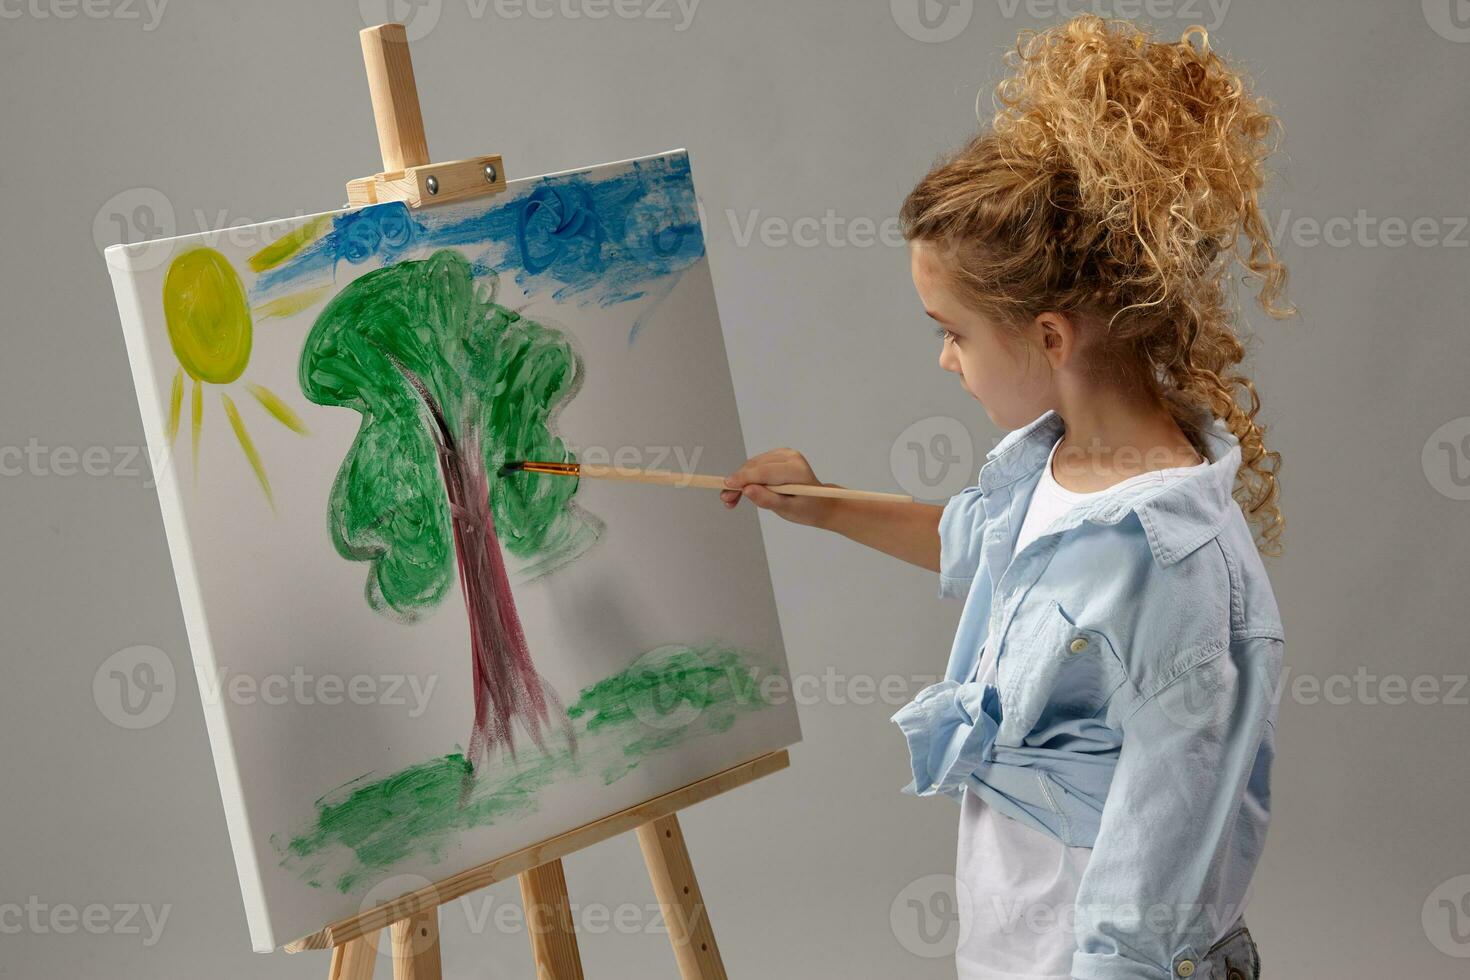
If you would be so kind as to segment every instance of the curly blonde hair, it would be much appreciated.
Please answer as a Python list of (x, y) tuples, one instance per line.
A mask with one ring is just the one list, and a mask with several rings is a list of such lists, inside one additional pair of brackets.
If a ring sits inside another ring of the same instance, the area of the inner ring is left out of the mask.
[(1191, 26), (1177, 43), (1164, 43), (1128, 22), (1083, 15), (1042, 32), (1025, 31), (1005, 60), (1012, 71), (997, 87), (993, 125), (933, 168), (906, 198), (900, 215), (906, 239), (941, 244), (953, 284), (967, 302), (1002, 325), (1019, 326), (1050, 310), (1104, 325), (1090, 346), (1111, 376), (1164, 404), (1201, 455), (1205, 450), (1197, 421), (1207, 409), (1238, 437), (1243, 455), (1234, 494), (1252, 524), (1262, 553), (1279, 553), (1283, 521), (1277, 501), (1280, 454), (1266, 450), (1255, 385), (1236, 368), (1246, 354), (1226, 298), (1234, 262), (1259, 281), (1258, 300), (1270, 316), (1283, 319), (1296, 313), (1283, 299), (1287, 274), (1273, 247), (1259, 200), (1276, 119), (1238, 73), (1211, 50), (1205, 28)]

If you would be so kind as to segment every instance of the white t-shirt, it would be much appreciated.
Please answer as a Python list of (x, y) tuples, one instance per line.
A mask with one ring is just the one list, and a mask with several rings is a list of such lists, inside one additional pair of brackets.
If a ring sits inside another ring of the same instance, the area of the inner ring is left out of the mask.
[[(959, 980), (1070, 980), (1075, 941), (1073, 912), (1077, 891), (1092, 851), (1086, 847), (1068, 847), (1049, 835), (994, 810), (968, 789), (962, 802), (957, 851), (957, 880), (970, 901), (961, 908), (970, 914), (970, 925), (955, 953)], [(1097, 492), (1077, 493), (1058, 486), (1052, 472), (1055, 444), (1019, 531), (1015, 550), (1017, 554), (1077, 503), (1145, 482), (1168, 482), (1188, 475), (1208, 463), (1147, 472)], [(997, 662), (988, 644), (978, 663), (975, 680), (994, 685)]]

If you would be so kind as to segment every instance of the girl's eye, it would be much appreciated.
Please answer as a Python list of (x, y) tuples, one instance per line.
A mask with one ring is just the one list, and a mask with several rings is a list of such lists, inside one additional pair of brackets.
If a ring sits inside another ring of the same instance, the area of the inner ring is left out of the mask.
[(936, 334), (943, 342), (952, 343), (958, 339), (954, 334), (945, 328), (940, 327), (935, 330)]

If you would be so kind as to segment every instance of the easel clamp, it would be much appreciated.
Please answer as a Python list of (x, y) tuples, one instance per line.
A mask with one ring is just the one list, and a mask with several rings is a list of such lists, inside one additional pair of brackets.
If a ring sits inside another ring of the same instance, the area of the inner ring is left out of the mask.
[(506, 184), (502, 159), (498, 154), (445, 163), (411, 167), (401, 171), (386, 172), (349, 181), (347, 185), (349, 206), (358, 207), (390, 201), (401, 201), (414, 209), (429, 203), (449, 202), (504, 191)]
[(405, 28), (402, 24), (390, 23), (362, 30), (360, 34), (384, 171), (347, 182), (348, 206), (357, 207), (398, 200), (415, 209), (429, 203), (444, 203), (497, 193), (506, 189), (505, 167), (499, 154), (434, 164), (430, 161)]

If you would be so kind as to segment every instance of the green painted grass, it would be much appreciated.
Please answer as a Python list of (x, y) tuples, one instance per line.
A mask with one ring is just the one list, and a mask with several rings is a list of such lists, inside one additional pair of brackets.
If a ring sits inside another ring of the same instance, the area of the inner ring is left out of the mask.
[(282, 862), (311, 887), (330, 887), (347, 894), (361, 889), (406, 858), (426, 858), (435, 863), (443, 859), (465, 831), (527, 816), (537, 811), (539, 791), (552, 782), (596, 773), (604, 785), (613, 783), (657, 753), (695, 738), (729, 730), (740, 715), (767, 707), (759, 692), (760, 672), (748, 656), (730, 648), (670, 646), (646, 653), (629, 667), (583, 690), (567, 712), (576, 730), (577, 749), (574, 755), (562, 738), (548, 741), (546, 751), (524, 750), (519, 759), (488, 763), (477, 780), (463, 754), (455, 752), (376, 779), (371, 772), (330, 792), (316, 802), (312, 824), (293, 835), (272, 837)]

